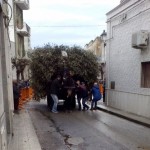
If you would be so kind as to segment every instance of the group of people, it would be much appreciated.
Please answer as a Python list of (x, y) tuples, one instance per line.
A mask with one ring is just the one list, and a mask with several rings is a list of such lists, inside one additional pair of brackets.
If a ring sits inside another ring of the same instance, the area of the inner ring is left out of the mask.
[[(60, 96), (60, 92), (61, 94), (61, 99), (65, 100), (64, 101), (63, 107), (65, 111), (69, 112), (73, 110), (75, 108), (76, 102), (76, 97), (77, 99), (78, 105), (78, 109), (79, 111), (83, 110), (83, 111), (87, 110), (91, 109), (89, 110), (97, 109), (97, 101), (101, 99), (101, 95), (99, 87), (97, 82), (94, 82), (93, 87), (90, 89), (89, 90), (85, 82), (81, 82), (80, 80), (74, 81), (70, 74), (68, 77), (62, 80), (62, 78), (59, 74), (52, 82), (50, 86), (50, 95), (53, 101), (51, 111), (54, 113), (58, 113), (58, 108), (57, 108)], [(21, 88), (28, 87), (29, 85), (29, 81), (19, 82), (16, 81), (18, 80), (14, 80), (13, 82), (13, 86), (14, 104), (14, 112), (18, 113), (19, 100), (21, 92)], [(87, 105), (87, 101), (90, 99), (91, 101), (91, 108)]]
[[(84, 111), (89, 109), (89, 107), (86, 103), (88, 100), (89, 99), (91, 98), (92, 99), (91, 101), (91, 109), (89, 110), (97, 109), (97, 101), (101, 99), (101, 95), (99, 87), (97, 82), (94, 82), (94, 84), (92, 88), (93, 89), (88, 90), (85, 83), (84, 82), (80, 83), (79, 79), (76, 83), (77, 83), (77, 96), (78, 106), (78, 110), (81, 110), (81, 99), (82, 101), (83, 110), (82, 108), (83, 112)], [(92, 95), (92, 98), (91, 97)]]
[[(76, 103), (75, 96), (77, 96), (78, 108), (79, 111), (83, 110), (83, 111), (87, 110), (91, 109), (90, 110), (97, 109), (97, 101), (101, 99), (101, 95), (99, 87), (97, 82), (94, 82), (92, 89), (88, 89), (86, 83), (79, 80), (78, 80), (75, 82), (71, 77), (71, 76), (68, 77), (62, 81), (61, 78), (62, 77), (58, 75), (56, 79), (52, 81), (50, 89), (50, 93), (53, 101), (53, 105), (51, 111), (54, 113), (58, 113), (57, 104), (58, 106), (59, 98), (59, 92), (62, 91), (63, 93), (64, 105), (63, 103), (64, 110), (69, 112), (72, 111), (73, 107), (72, 106), (73, 103)], [(87, 102), (91, 97), (91, 108), (90, 108), (87, 104)], [(81, 102), (82, 100), (82, 104)]]

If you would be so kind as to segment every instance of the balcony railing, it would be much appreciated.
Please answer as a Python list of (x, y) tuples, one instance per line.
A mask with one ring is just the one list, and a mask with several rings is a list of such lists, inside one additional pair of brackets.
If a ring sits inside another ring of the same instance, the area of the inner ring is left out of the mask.
[(30, 36), (30, 27), (25, 23), (23, 23), (23, 27), (22, 28), (16, 27), (16, 32), (22, 36)]
[(21, 7), (19, 8), (23, 10), (28, 10), (29, 8), (29, 0), (15, 0), (15, 3), (19, 6), (17, 7)]

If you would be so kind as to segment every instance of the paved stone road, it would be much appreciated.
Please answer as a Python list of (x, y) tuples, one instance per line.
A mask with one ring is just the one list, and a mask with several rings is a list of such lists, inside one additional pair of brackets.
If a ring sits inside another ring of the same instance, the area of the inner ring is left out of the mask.
[(109, 114), (99, 111), (86, 111), (84, 112), (74, 111), (71, 113), (67, 113), (61, 112), (57, 114), (51, 113), (48, 109), (45, 100), (41, 102), (31, 102), (27, 106), (30, 115), (40, 142), (41, 146), (43, 150), (150, 150), (150, 129), (136, 124)]

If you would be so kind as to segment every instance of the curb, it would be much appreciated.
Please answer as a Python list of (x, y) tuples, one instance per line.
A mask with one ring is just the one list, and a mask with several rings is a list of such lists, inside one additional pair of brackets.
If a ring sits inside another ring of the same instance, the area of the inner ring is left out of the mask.
[(127, 120), (138, 124), (141, 125), (142, 125), (146, 127), (150, 128), (150, 124), (145, 122), (140, 121), (126, 116), (124, 115), (122, 115), (118, 113), (108, 110), (104, 108), (101, 108), (100, 106), (96, 107), (99, 108), (97, 109), (105, 112), (116, 116)]

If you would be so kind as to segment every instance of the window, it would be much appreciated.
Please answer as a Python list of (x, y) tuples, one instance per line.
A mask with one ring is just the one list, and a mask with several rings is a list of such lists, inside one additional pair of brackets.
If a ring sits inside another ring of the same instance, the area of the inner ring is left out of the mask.
[(115, 89), (115, 81), (111, 81), (110, 83), (110, 87), (111, 89)]
[(141, 66), (142, 68), (141, 82), (141, 86), (144, 88), (150, 88), (150, 62), (142, 62)]

